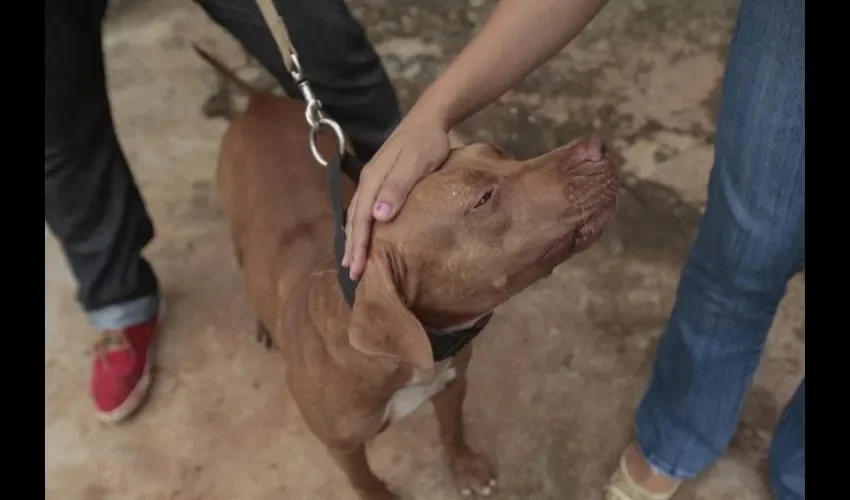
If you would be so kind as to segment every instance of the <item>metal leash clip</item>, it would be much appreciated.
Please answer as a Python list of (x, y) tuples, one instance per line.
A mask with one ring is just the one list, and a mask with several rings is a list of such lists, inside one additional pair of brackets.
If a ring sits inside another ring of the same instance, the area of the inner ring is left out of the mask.
[(321, 102), (313, 92), (309, 82), (305, 76), (296, 51), (291, 48), (289, 52), (292, 65), (290, 73), (295, 83), (302, 95), (306, 103), (305, 118), (310, 127), (309, 144), (311, 152), (315, 160), (323, 167), (327, 167), (328, 163), (318, 150), (318, 136), (323, 129), (328, 128), (332, 130), (336, 138), (338, 147), (338, 153), (341, 158), (345, 153), (345, 135), (340, 125), (334, 120), (325, 114)]

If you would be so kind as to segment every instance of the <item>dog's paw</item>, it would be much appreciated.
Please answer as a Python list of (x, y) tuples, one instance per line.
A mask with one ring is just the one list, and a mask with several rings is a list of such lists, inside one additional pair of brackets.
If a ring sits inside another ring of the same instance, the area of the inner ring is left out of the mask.
[(274, 342), (272, 337), (269, 331), (264, 326), (261, 321), (257, 320), (256, 329), (256, 338), (257, 342), (264, 346), (267, 350), (271, 350), (274, 346)]
[(450, 457), (450, 466), (453, 473), (458, 490), (462, 497), (469, 498), (475, 494), (484, 497), (488, 497), (496, 492), (497, 483), (494, 469), (487, 459), (469, 449)]

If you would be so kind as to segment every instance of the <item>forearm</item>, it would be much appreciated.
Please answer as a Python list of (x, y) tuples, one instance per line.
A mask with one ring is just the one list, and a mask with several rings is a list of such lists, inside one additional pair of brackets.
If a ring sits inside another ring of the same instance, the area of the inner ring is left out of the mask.
[(487, 106), (552, 57), (577, 36), (605, 4), (607, 0), (501, 0), (483, 27), (441, 75), (428, 87), (412, 110), (410, 114), (424, 114), (439, 121), (447, 130)]

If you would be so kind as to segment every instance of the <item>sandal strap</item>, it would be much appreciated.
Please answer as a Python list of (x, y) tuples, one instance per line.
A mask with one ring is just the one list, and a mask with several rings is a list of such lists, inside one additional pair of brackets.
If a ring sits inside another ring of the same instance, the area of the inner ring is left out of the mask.
[(669, 492), (661, 493), (653, 493), (647, 491), (636, 483), (630, 475), (626, 466), (625, 459), (625, 451), (620, 457), (619, 466), (612, 476), (605, 488), (605, 500), (669, 500), (675, 493), (678, 489), (678, 485)]

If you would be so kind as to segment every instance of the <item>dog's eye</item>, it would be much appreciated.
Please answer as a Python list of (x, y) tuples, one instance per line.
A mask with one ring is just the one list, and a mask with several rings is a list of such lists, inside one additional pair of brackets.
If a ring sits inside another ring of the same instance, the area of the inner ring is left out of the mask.
[(486, 191), (480, 195), (473, 208), (478, 208), (486, 203), (492, 198), (493, 192), (493, 188), (491, 188)]

